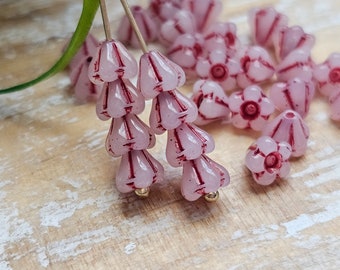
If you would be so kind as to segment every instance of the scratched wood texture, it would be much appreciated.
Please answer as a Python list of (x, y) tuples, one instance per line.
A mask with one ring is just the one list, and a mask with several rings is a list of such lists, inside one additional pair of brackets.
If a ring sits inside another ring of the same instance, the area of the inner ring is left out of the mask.
[[(231, 176), (231, 184), (220, 191), (220, 201), (210, 204), (202, 200), (192, 203), (184, 200), (179, 192), (180, 169), (171, 168), (165, 163), (164, 150), (166, 138), (159, 135), (157, 145), (151, 152), (166, 167), (166, 182), (154, 187), (149, 198), (142, 200), (132, 194), (122, 195), (115, 190), (114, 177), (119, 160), (110, 159), (103, 146), (109, 123), (99, 121), (95, 116), (93, 104), (81, 105), (75, 104), (66, 72), (62, 73), (22, 92), (0, 96), (0, 269), (269, 269), (340, 269), (340, 263), (340, 125), (329, 120), (327, 100), (317, 95), (307, 120), (311, 133), (306, 156), (292, 161), (292, 171), (289, 177), (268, 187), (262, 187), (253, 183), (243, 161), (246, 149), (259, 134), (246, 131), (238, 131), (229, 126), (218, 123), (207, 126), (206, 130), (213, 135), (217, 146), (211, 157), (228, 168)], [(48, 68), (57, 58), (74, 28), (81, 9), (81, 1), (0, 1), (0, 88), (32, 78)], [(340, 5), (338, 0), (240, 0), (225, 1), (221, 19), (236, 22), (242, 42), (249, 38), (246, 14), (250, 7), (272, 5), (289, 16), (291, 25), (297, 24), (316, 36), (316, 44), (312, 52), (316, 62), (322, 62), (331, 52), (340, 51)], [(122, 12), (118, 0), (108, 1), (113, 28)], [(104, 37), (98, 15), (92, 31), (100, 38)], [(141, 116), (146, 122), (148, 110)], [(189, 92), (189, 86), (182, 91)]]

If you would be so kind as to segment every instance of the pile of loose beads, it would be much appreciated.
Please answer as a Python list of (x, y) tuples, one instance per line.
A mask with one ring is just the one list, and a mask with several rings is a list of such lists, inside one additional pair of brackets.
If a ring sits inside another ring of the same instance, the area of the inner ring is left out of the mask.
[[(222, 2), (218, 0), (151, 0), (147, 8), (133, 7), (134, 16), (140, 18), (142, 33), (148, 41), (157, 41), (165, 46), (169, 58), (182, 67), (188, 77), (192, 80), (197, 80), (193, 87), (192, 101), (197, 105), (198, 113), (195, 124), (204, 125), (217, 120), (226, 120), (237, 128), (261, 131), (262, 135), (248, 149), (245, 162), (256, 182), (263, 185), (269, 185), (277, 179), (285, 177), (289, 174), (290, 167), (289, 162), (290, 157), (300, 157), (306, 153), (309, 130), (304, 120), (307, 114), (316, 89), (329, 99), (332, 120), (340, 120), (340, 53), (332, 53), (324, 63), (316, 65), (311, 57), (311, 50), (315, 42), (314, 36), (305, 32), (300, 26), (288, 26), (288, 17), (271, 7), (250, 10), (248, 18), (250, 24), (252, 45), (242, 45), (237, 35), (235, 23), (229, 22), (220, 22), (216, 19), (222, 9)], [(135, 46), (135, 39), (127, 23), (122, 19), (118, 34), (125, 42)], [(272, 83), (268, 91), (264, 91), (268, 83)]]

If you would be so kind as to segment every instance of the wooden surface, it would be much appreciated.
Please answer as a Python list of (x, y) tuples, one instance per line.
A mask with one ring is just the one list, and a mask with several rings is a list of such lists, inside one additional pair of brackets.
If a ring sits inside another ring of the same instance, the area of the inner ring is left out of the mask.
[[(184, 201), (179, 192), (180, 169), (171, 168), (166, 164), (164, 154), (165, 136), (157, 136), (157, 146), (150, 151), (165, 165), (166, 179), (163, 184), (153, 187), (149, 199), (141, 200), (132, 194), (122, 195), (114, 187), (114, 177), (119, 161), (110, 159), (104, 148), (104, 140), (110, 124), (96, 119), (93, 104), (77, 105), (69, 91), (69, 80), (66, 73), (60, 73), (55, 77), (19, 93), (0, 96), (0, 270), (19, 269), (340, 269), (340, 154), (339, 125), (329, 120), (327, 101), (317, 96), (306, 119), (311, 131), (308, 150), (305, 156), (292, 162), (292, 171), (289, 177), (269, 187), (262, 187), (253, 183), (243, 161), (246, 149), (259, 134), (237, 130), (226, 125), (213, 124), (205, 128), (214, 136), (217, 148), (210, 156), (229, 169), (232, 184), (220, 191), (220, 200), (213, 205), (201, 200), (192, 203)], [(25, 1), (0, 1), (0, 88), (32, 78), (48, 68), (56, 59), (74, 28), (81, 9), (81, 1), (36, 1)], [(284, 0), (280, 1), (260, 0), (225, 1), (222, 19), (236, 22), (242, 41), (247, 41), (248, 29), (245, 13), (252, 7), (271, 4), (289, 16), (291, 25), (297, 24), (316, 36), (316, 44), (312, 52), (316, 62), (322, 62), (331, 52), (340, 51), (340, 5), (338, 0)], [(109, 1), (114, 28), (120, 10), (118, 0)], [(93, 31), (100, 38), (104, 37), (98, 16)], [(141, 116), (146, 120), (148, 111)]]

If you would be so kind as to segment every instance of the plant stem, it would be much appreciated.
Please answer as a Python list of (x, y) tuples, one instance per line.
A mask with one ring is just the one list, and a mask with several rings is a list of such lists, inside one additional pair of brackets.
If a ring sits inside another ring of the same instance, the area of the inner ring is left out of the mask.
[(108, 41), (112, 40), (110, 24), (108, 17), (107, 8), (106, 9), (106, 4), (105, 0), (100, 0), (100, 6), (102, 18), (104, 29), (107, 42)]

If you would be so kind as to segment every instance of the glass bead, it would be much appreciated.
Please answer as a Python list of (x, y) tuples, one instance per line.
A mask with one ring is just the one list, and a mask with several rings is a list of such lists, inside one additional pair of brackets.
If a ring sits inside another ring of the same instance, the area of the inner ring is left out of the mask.
[(198, 80), (193, 87), (193, 94), (191, 98), (196, 105), (198, 109), (198, 115), (194, 123), (198, 125), (204, 125), (217, 120), (223, 119), (225, 120), (229, 118), (230, 111), (228, 105), (228, 98), (220, 85), (215, 82), (207, 80)]
[(184, 123), (175, 129), (168, 131), (166, 151), (167, 160), (171, 166), (176, 167), (182, 166), (184, 161), (191, 160), (198, 158), (203, 154), (209, 153), (213, 151), (215, 146), (213, 138), (206, 132), (192, 124)]
[(117, 172), (116, 179), (116, 184), (117, 188), (120, 192), (125, 193), (133, 191), (137, 189), (141, 189), (150, 187), (154, 183), (161, 182), (164, 178), (164, 169), (162, 165), (155, 158), (151, 156), (147, 150), (133, 150), (135, 151), (130, 151), (123, 155)]
[(260, 185), (269, 185), (273, 183), (277, 178), (283, 178), (289, 175), (290, 169), (289, 159), (291, 155), (292, 150), (290, 145), (286, 142), (277, 142), (273, 139), (267, 136), (262, 136), (254, 143), (249, 147), (246, 155), (245, 162), (247, 168), (251, 171), (253, 179)]
[(292, 110), (286, 110), (279, 115), (266, 125), (263, 130), (262, 134), (268, 136), (272, 138), (278, 142), (286, 142), (290, 144), (292, 148), (292, 156), (297, 157), (304, 155), (307, 149), (307, 143), (309, 136), (309, 128), (301, 117), (300, 114)]

